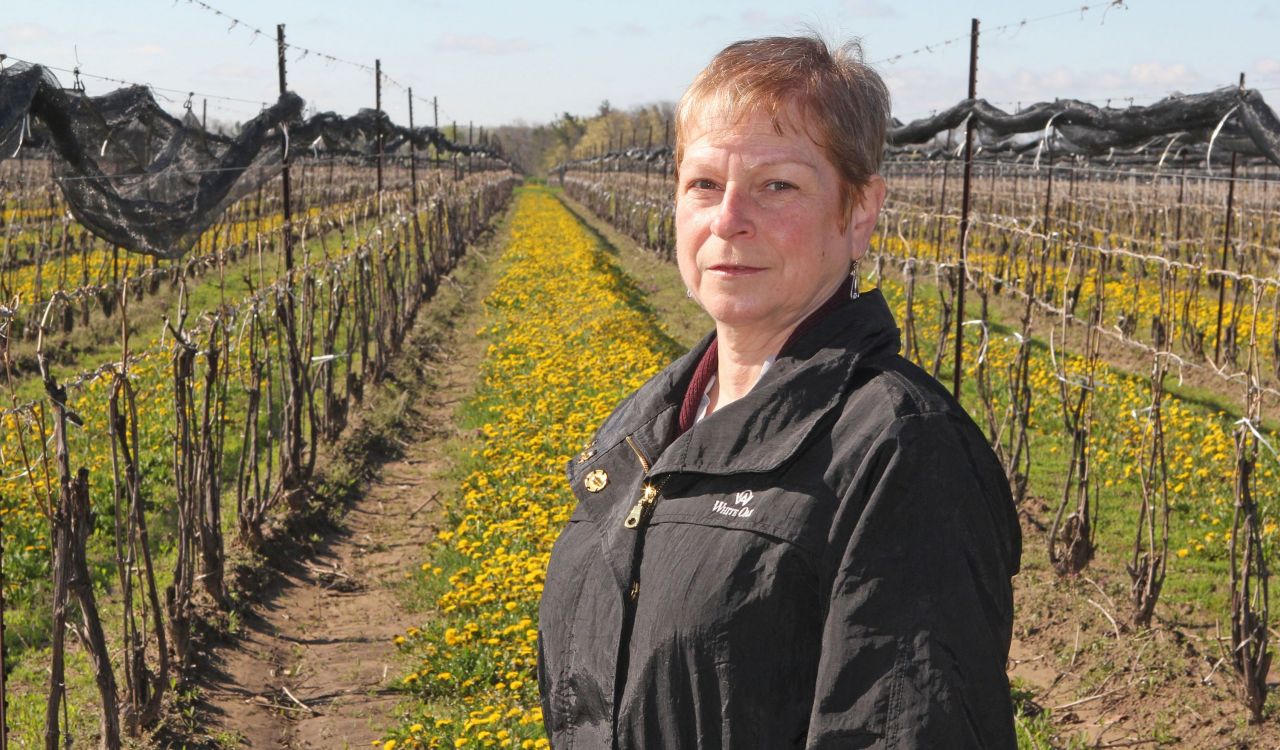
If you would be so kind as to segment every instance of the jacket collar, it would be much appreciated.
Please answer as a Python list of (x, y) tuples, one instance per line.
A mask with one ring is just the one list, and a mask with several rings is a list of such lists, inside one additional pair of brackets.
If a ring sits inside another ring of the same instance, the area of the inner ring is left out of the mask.
[(872, 290), (836, 306), (828, 315), (794, 339), (747, 396), (715, 412), (672, 441), (681, 402), (699, 360), (714, 338), (710, 335), (641, 388), (600, 433), (605, 448), (631, 436), (654, 462), (649, 475), (680, 472), (720, 475), (774, 470), (793, 456), (824, 417), (842, 401), (859, 363), (870, 357), (897, 353), (900, 347), (899, 332), (880, 290)]

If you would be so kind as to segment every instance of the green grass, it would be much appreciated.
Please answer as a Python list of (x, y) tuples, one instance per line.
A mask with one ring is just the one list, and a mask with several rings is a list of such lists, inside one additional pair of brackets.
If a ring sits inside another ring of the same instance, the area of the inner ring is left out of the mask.
[(627, 286), (629, 303), (657, 319), (664, 332), (682, 349), (689, 349), (713, 329), (713, 323), (700, 306), (686, 295), (683, 281), (675, 264), (663, 261), (653, 254), (640, 249), (634, 242), (614, 229), (564, 193), (560, 188), (551, 188), (552, 192), (583, 222), (601, 243), (602, 248), (615, 258), (624, 274), (619, 282)]
[(1036, 703), (1036, 696), (1031, 687), (1016, 679), (1011, 682), (1011, 690), (1015, 713), (1015, 732), (1020, 750), (1082, 750), (1088, 746), (1086, 738), (1078, 734), (1063, 738), (1052, 722), (1052, 712)]
[[(186, 279), (187, 327), (193, 327), (203, 312), (212, 311), (222, 304), (235, 304), (275, 281), (283, 270), (283, 246), (276, 241), (260, 254), (250, 253), (220, 268), (207, 269), (197, 277)], [(74, 373), (58, 373), (61, 368), (73, 369), (75, 373), (87, 372), (119, 358), (121, 326), (118, 307), (110, 317), (103, 316), (95, 301), (89, 326), (77, 325), (70, 333), (54, 335), (46, 347), (50, 362), (57, 365), (54, 374), (64, 380)], [(182, 301), (178, 285), (164, 279), (155, 294), (146, 294), (140, 301), (130, 297), (128, 308), (131, 347), (136, 351), (159, 333), (167, 318), (177, 325)], [(322, 210), (318, 220), (322, 230), (296, 246), (295, 266), (299, 267), (341, 254), (351, 247), (358, 237), (367, 242), (380, 219), (373, 214), (366, 221), (329, 225), (331, 215)], [(18, 394), (20, 399), (35, 399), (44, 392), (34, 370), (25, 377), (19, 377)], [(14, 360), (33, 363), (36, 344), (33, 339), (15, 342), (11, 352)], [(343, 204), (328, 210), (341, 211), (350, 207)], [(168, 269), (181, 262), (169, 262)]]

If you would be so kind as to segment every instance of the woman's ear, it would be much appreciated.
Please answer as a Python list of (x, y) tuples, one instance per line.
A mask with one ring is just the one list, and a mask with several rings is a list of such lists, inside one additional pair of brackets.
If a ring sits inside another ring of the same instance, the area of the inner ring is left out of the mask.
[(858, 260), (866, 253), (887, 193), (886, 183), (878, 173), (871, 176), (859, 192), (858, 199), (852, 204), (849, 231), (852, 248), (852, 260)]

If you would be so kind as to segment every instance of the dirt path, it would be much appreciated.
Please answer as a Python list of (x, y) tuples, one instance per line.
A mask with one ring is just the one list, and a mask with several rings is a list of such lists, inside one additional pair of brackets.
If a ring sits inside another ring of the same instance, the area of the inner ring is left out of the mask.
[(241, 624), (237, 643), (217, 649), (215, 666), (201, 687), (210, 736), (223, 747), (317, 749), (368, 747), (388, 726), (399, 696), (386, 688), (404, 670), (391, 640), (411, 625), (421, 625), (422, 614), (408, 613), (393, 588), (423, 560), (424, 548), (437, 530), (438, 494), (444, 492), (450, 460), (446, 443), (454, 436), (455, 406), (470, 393), (484, 346), (469, 332), (476, 330), (482, 289), (446, 284), (439, 294), (465, 298), (446, 336), (438, 337), (431, 360), (421, 365), (430, 375), (405, 393), (406, 429), (398, 438), (403, 454), (381, 465), (361, 496), (350, 505), (336, 532), (316, 541), (314, 554), (290, 559), (275, 575), (251, 613)]

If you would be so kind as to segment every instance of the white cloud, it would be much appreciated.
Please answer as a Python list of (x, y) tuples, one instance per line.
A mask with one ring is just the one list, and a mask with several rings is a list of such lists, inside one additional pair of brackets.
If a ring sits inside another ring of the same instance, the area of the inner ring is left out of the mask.
[(1128, 86), (1129, 80), (1126, 76), (1112, 72), (1106, 72), (1097, 77), (1097, 87), (1107, 91), (1116, 92), (1124, 90)]
[(1280, 59), (1274, 58), (1262, 58), (1254, 62), (1253, 69), (1260, 75), (1266, 76), (1280, 74)]
[(1075, 77), (1071, 71), (1064, 68), (1059, 68), (1040, 75), (1036, 82), (1037, 88), (1042, 91), (1069, 91), (1077, 85)]
[(146, 44), (135, 47), (130, 51), (134, 54), (144, 56), (154, 56), (166, 54), (168, 50), (164, 47), (153, 44)]
[(502, 38), (481, 34), (444, 34), (437, 43), (437, 49), (444, 51), (486, 55), (503, 55), (528, 51), (532, 49), (533, 45), (529, 40), (517, 37), (513, 38)]
[(1178, 63), (1168, 65), (1155, 62), (1146, 62), (1133, 65), (1129, 71), (1129, 78), (1136, 84), (1147, 86), (1183, 86), (1197, 81), (1199, 76), (1184, 64)]

